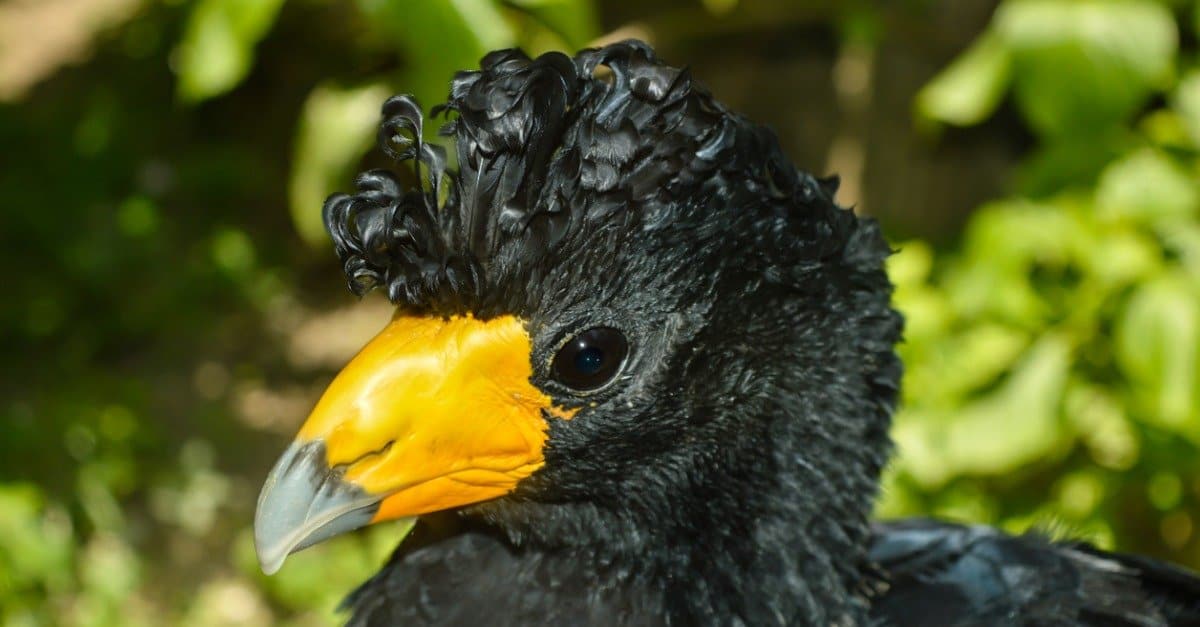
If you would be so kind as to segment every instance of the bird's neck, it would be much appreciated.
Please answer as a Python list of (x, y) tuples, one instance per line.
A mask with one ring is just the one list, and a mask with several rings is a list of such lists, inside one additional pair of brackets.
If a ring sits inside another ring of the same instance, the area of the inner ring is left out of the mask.
[(831, 430), (824, 426), (835, 420), (826, 413), (820, 420), (799, 418), (768, 422), (768, 431), (758, 434), (774, 444), (773, 450), (761, 441), (746, 450), (725, 450), (730, 456), (700, 471), (689, 487), (692, 493), (680, 500), (677, 515), (657, 517), (662, 526), (649, 533), (632, 534), (630, 558), (654, 564), (664, 590), (664, 600), (670, 613), (694, 617), (698, 624), (712, 623), (705, 616), (740, 616), (746, 625), (852, 625), (866, 623), (868, 589), (875, 580), (866, 556), (870, 540), (870, 518), (881, 468), (887, 457), (886, 415), (880, 410), (882, 428)]
[[(609, 590), (636, 606), (659, 605), (646, 613), (676, 617), (675, 624), (725, 624), (735, 617), (749, 625), (854, 625), (866, 622), (866, 604), (863, 589), (869, 528), (868, 517), (874, 487), (813, 481), (814, 463), (792, 455), (784, 464), (765, 464), (773, 469), (769, 476), (702, 477), (689, 488), (694, 492), (678, 501), (672, 512), (655, 513), (652, 525), (646, 519), (610, 518), (609, 512), (566, 507), (556, 519), (584, 525), (586, 534), (556, 528), (549, 538), (509, 538), (517, 552), (537, 554), (561, 576), (597, 582), (597, 589)], [(718, 472), (737, 472), (737, 463), (720, 466)], [(561, 544), (562, 539), (590, 537), (591, 541)]]
[(830, 625), (858, 624), (865, 615), (866, 606), (856, 588), (863, 579), (861, 569), (865, 561), (865, 542), (847, 532), (847, 521), (832, 522), (818, 515), (797, 520), (792, 512), (731, 510), (697, 522), (692, 537), (680, 536), (654, 552), (664, 591), (664, 602), (670, 614), (693, 617), (699, 625), (709, 616), (739, 616), (745, 624)]
[[(529, 543), (513, 549), (524, 555), (538, 555), (537, 560), (563, 579), (595, 582), (590, 594), (599, 589), (613, 595), (606, 603), (629, 607), (633, 616), (671, 617), (671, 624), (735, 624), (735, 618), (748, 625), (855, 625), (865, 623), (867, 608), (862, 590), (866, 540), (848, 520), (816, 515), (798, 520), (792, 511), (752, 510), (715, 507), (707, 511), (690, 511), (691, 525), (655, 529), (626, 529), (604, 544), (548, 548)], [(868, 528), (864, 516), (861, 527)]]

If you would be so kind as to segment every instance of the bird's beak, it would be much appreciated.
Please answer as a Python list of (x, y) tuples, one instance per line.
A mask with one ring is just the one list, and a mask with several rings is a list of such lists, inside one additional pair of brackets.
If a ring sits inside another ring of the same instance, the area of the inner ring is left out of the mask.
[(568, 418), (571, 414), (553, 406), (550, 398), (531, 383), (530, 340), (521, 321), (510, 316), (483, 321), (468, 316), (448, 319), (398, 316), (347, 365), (325, 392), (297, 436), (270, 473), (259, 497), (255, 523), (256, 548), (264, 573), (277, 572), (288, 554), (339, 534), (368, 524), (467, 505), (504, 495), (541, 466), (548, 417)]

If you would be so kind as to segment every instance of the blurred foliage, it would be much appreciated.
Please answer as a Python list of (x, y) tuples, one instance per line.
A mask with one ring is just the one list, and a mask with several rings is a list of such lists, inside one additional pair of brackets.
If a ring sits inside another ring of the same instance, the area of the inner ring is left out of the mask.
[(889, 268), (897, 285), (896, 302), (909, 318), (902, 354), (907, 367), (903, 406), (893, 429), (900, 453), (890, 472), (880, 513), (890, 516), (924, 513), (997, 524), (1021, 532), (1034, 523), (1091, 539), (1103, 547), (1142, 552), (1200, 566), (1197, 526), (1200, 506), (1200, 146), (1195, 93), (1200, 70), (1194, 49), (1181, 53), (1179, 39), (1195, 42), (1189, 11), (1200, 12), (1200, 4), (1142, 1), (1004, 0), (979, 40), (916, 96), (919, 124), (973, 125), (985, 121), (1008, 96), (1037, 138), (1036, 147), (1023, 163), (1013, 195), (978, 209), (956, 249), (940, 255), (920, 241), (902, 243)]
[[(679, 38), (719, 42), (728, 28), (765, 28), (800, 14), (830, 36), (852, 40), (855, 50), (883, 45), (895, 24), (886, 11), (930, 11), (927, 1), (856, 3), (853, 10), (823, 1), (681, 0), (646, 21), (607, 23), (589, 0), (148, 0), (91, 24), (94, 49), (81, 65), (62, 68), (31, 91), (0, 103), (0, 143), (10, 157), (0, 171), (6, 225), (0, 233), (6, 304), (0, 311), (0, 390), (0, 625), (329, 625), (339, 598), (377, 568), (403, 531), (387, 524), (298, 553), (274, 578), (260, 575), (249, 526), (259, 481), (332, 372), (387, 315), (386, 307), (346, 298), (319, 221), (321, 200), (379, 157), (369, 153), (379, 103), (390, 93), (413, 92), (428, 106), (442, 99), (449, 76), (494, 48), (519, 44), (531, 52), (582, 47), (607, 30), (639, 35), (654, 26)], [(1200, 113), (1200, 1), (1003, 0), (983, 34), (892, 117), (908, 119), (934, 143), (991, 123), (1030, 138), (1008, 196), (977, 209), (960, 239), (944, 251), (919, 240), (900, 242), (890, 267), (907, 322), (905, 405), (895, 424), (899, 455), (888, 474), (881, 515), (929, 514), (995, 523), (1017, 531), (1046, 524), (1112, 546), (1200, 566)], [(46, 37), (70, 19), (45, 8)], [(651, 8), (629, 0), (621, 15), (650, 15)], [(24, 3), (31, 12), (56, 3)]]

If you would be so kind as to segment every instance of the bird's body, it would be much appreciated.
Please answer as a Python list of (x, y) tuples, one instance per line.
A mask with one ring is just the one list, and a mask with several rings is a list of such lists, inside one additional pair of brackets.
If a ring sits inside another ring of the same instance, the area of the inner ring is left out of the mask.
[[(877, 525), (856, 593), (868, 609), (866, 619), (815, 622), (810, 615), (791, 616), (775, 613), (777, 589), (759, 587), (754, 574), (730, 572), (729, 590), (711, 589), (701, 567), (693, 571), (682, 566), (673, 576), (658, 576), (647, 568), (656, 561), (648, 556), (623, 561), (586, 551), (541, 552), (525, 550), (486, 530), (418, 528), (381, 571), (346, 600), (352, 627), (385, 627), (393, 625), (757, 625), (858, 624), (879, 627), (1087, 626), (1102, 627), (1144, 627), (1200, 625), (1200, 580), (1187, 571), (1141, 558), (1105, 553), (1081, 543), (1054, 543), (1038, 535), (1011, 536), (983, 527), (915, 520)], [(732, 604), (731, 594), (737, 594), (738, 612), (711, 602), (713, 594)], [(684, 585), (664, 585), (674, 578), (684, 578)]]
[[(385, 627), (397, 625), (631, 625), (862, 625), (880, 627), (1077, 626), (1116, 627), (1200, 626), (1200, 582), (1191, 572), (1137, 557), (1104, 553), (1081, 543), (1053, 543), (1038, 535), (1008, 536), (987, 527), (951, 525), (936, 521), (912, 520), (876, 525), (856, 594), (867, 616), (825, 616), (829, 622), (815, 622), (809, 614), (778, 614), (780, 590), (759, 586), (755, 576), (744, 572), (723, 572), (719, 580), (732, 589), (712, 589), (703, 568), (681, 568), (670, 577), (652, 571), (653, 556), (624, 561), (586, 550), (550, 551), (525, 550), (486, 530), (439, 532), (424, 524), (407, 540), (380, 572), (346, 599), (353, 627)], [(666, 583), (683, 577), (683, 587)]]
[(626, 42), (568, 57), (554, 52), (535, 59), (513, 50), (489, 54), (478, 71), (458, 73), (452, 84), (443, 134), (453, 136), (460, 169), (449, 172), (442, 151), (421, 141), (423, 116), (411, 98), (397, 97), (384, 104), (381, 137), (388, 155), (417, 164), (409, 180), (379, 170), (360, 175), (356, 194), (333, 196), (324, 217), (354, 292), (384, 287), (398, 315), (334, 381), (268, 480), (259, 501), (255, 538), (264, 568), (274, 571), (288, 553), (349, 529), (402, 516), (423, 516), (388, 564), (346, 601), (354, 625), (1130, 625), (1188, 625), (1200, 620), (1195, 576), (1131, 558), (1107, 557), (1089, 548), (932, 523), (872, 526), (869, 517), (891, 446), (888, 433), (902, 371), (894, 349), (902, 328), (883, 263), (890, 251), (875, 223), (835, 204), (836, 179), (819, 180), (789, 164), (772, 133), (725, 109), (683, 71), (661, 64), (645, 44)]

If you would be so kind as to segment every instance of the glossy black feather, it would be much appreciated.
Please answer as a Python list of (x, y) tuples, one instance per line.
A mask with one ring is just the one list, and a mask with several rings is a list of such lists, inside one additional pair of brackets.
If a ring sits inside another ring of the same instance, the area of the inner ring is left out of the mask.
[(1139, 557), (1102, 552), (1086, 544), (1055, 542), (1036, 534), (1009, 536), (987, 527), (953, 525), (924, 519), (878, 525), (869, 556), (886, 576), (889, 587), (872, 602), (872, 624), (881, 627), (916, 625), (938, 625), (948, 627), (989, 625), (1151, 627), (1200, 625), (1200, 578), (1181, 569)]
[[(533, 383), (578, 413), (570, 421), (549, 418), (544, 466), (503, 498), (421, 520), (385, 567), (346, 601), (353, 625), (1061, 625), (1185, 625), (1194, 619), (1194, 576), (1136, 558), (1106, 556), (1085, 547), (924, 522), (872, 528), (868, 520), (891, 445), (887, 435), (902, 370), (894, 350), (902, 327), (883, 265), (889, 250), (875, 223), (835, 204), (836, 178), (818, 179), (791, 166), (771, 132), (728, 111), (684, 71), (664, 65), (641, 42), (622, 42), (569, 57), (555, 52), (533, 59), (516, 50), (496, 51), (453, 79), (442, 133), (453, 138), (459, 169), (449, 172), (443, 152), (421, 141), (424, 119), (412, 98), (394, 97), (384, 105), (380, 137), (385, 152), (414, 170), (408, 178), (380, 170), (360, 175), (355, 194), (330, 197), (324, 215), (352, 289), (359, 294), (380, 286), (402, 310), (437, 314), (514, 315), (524, 320), (533, 344)], [(596, 326), (619, 328), (629, 341), (629, 360), (612, 385), (582, 398), (556, 382), (548, 363), (570, 336)]]

